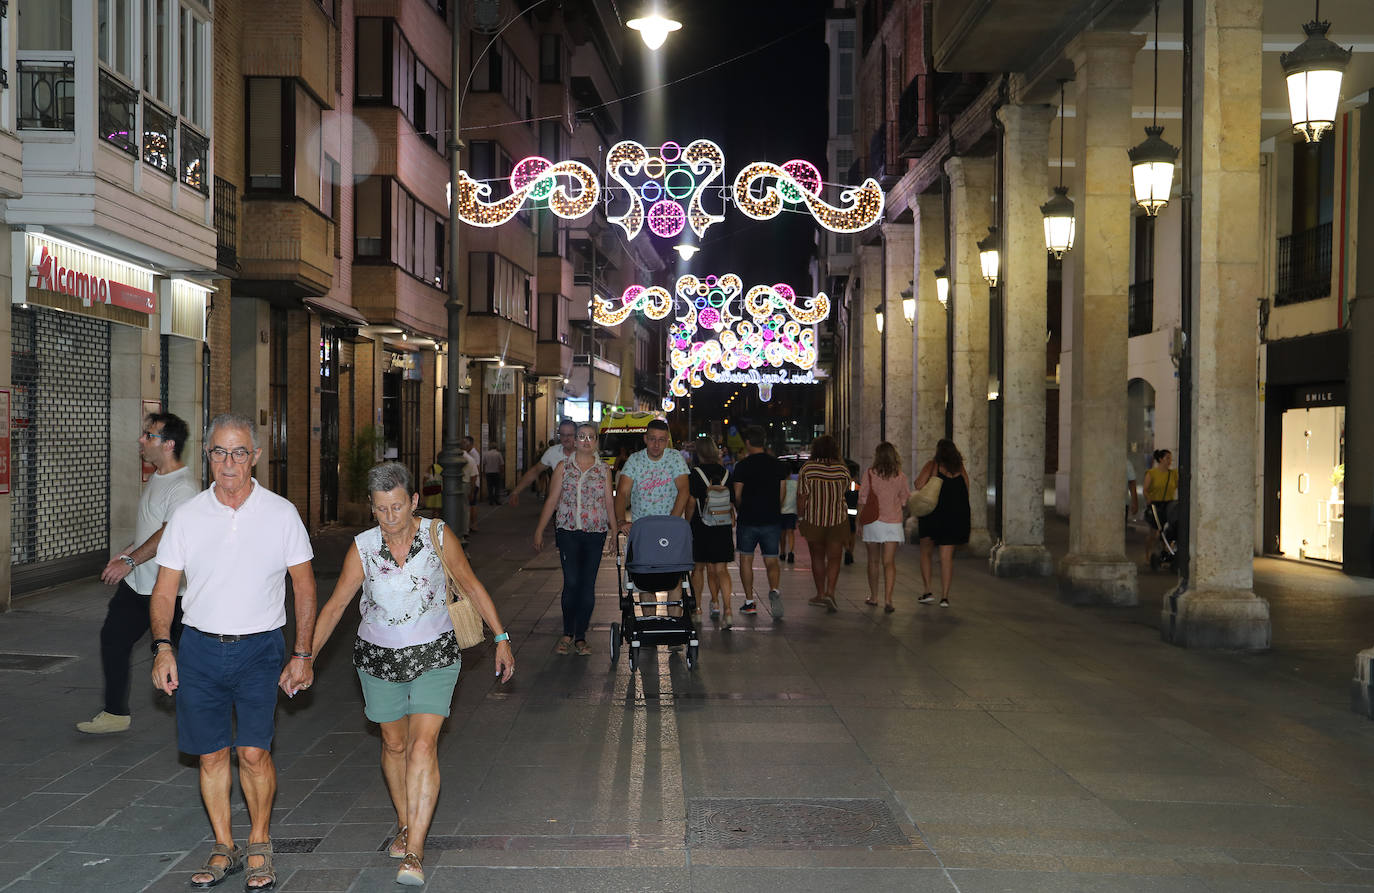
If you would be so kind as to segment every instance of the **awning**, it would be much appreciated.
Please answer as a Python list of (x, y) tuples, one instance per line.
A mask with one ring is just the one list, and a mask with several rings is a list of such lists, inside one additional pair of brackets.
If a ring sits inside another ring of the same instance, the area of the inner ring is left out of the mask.
[(370, 321), (356, 309), (350, 305), (325, 297), (311, 297), (301, 299), (304, 304), (324, 314), (335, 317), (352, 325), (368, 325)]

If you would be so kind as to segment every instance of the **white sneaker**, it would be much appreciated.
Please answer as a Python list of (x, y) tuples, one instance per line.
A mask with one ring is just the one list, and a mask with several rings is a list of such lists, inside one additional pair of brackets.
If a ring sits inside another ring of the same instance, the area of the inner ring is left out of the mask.
[(77, 731), (88, 734), (106, 734), (127, 731), (131, 726), (131, 716), (122, 716), (108, 713), (102, 710), (89, 721), (76, 723)]
[(775, 621), (783, 619), (784, 613), (784, 609), (779, 590), (771, 589), (769, 593), (770, 610)]

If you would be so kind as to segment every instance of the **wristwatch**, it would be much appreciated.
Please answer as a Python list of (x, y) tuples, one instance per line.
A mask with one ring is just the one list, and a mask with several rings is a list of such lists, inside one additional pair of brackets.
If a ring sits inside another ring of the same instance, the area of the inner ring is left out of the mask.
[(171, 639), (165, 638), (157, 638), (152, 640), (150, 647), (151, 652), (155, 657), (160, 651), (159, 646), (164, 643), (172, 647), (173, 643)]
[(134, 569), (137, 565), (137, 561), (129, 555), (125, 554), (117, 557), (126, 563), (130, 569)]

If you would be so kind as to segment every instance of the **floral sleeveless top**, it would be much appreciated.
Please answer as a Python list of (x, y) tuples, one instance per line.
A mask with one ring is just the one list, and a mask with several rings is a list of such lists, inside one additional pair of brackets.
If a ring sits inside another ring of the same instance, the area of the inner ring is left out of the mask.
[(452, 665), (460, 658), (447, 606), (447, 580), (430, 538), (430, 523), (422, 520), (402, 567), (386, 546), (379, 526), (363, 532), (354, 538), (365, 573), (359, 607), (362, 618), (354, 648), (354, 667), (378, 678), (399, 683), (408, 682), (431, 669)]
[(605, 532), (610, 528), (605, 505), (609, 474), (605, 463), (598, 460), (585, 471), (578, 468), (575, 455), (562, 460), (563, 475), (562, 486), (555, 516), (555, 526), (560, 529), (590, 532)]

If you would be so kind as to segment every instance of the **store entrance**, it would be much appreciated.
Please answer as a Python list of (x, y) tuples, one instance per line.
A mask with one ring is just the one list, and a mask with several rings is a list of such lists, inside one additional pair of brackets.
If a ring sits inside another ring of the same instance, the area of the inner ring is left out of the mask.
[(1323, 406), (1288, 410), (1282, 416), (1282, 455), (1279, 548), (1286, 557), (1343, 563), (1345, 406)]

